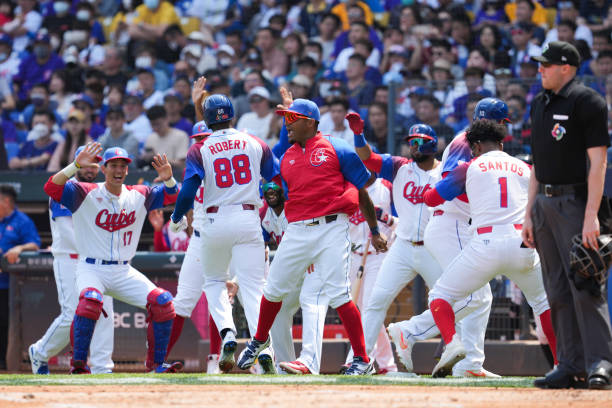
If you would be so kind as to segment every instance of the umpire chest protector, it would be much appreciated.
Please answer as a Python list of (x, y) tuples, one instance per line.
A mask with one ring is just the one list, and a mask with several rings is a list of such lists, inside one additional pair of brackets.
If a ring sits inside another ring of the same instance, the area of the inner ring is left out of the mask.
[(542, 184), (570, 184), (585, 183), (587, 179), (587, 149), (596, 146), (609, 146), (609, 139), (607, 129), (607, 107), (603, 98), (593, 90), (578, 83), (573, 79), (556, 94), (550, 91), (540, 92), (534, 99), (531, 105), (532, 137), (532, 149), (537, 181)]

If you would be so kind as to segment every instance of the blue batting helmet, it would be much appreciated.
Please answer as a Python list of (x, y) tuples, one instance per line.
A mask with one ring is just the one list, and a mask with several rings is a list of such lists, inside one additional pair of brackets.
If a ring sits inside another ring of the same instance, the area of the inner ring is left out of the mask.
[(192, 135), (189, 137), (191, 138), (208, 136), (213, 133), (212, 132), (207, 126), (206, 122), (205, 121), (202, 121), (195, 123), (192, 129)]
[(234, 117), (234, 109), (230, 100), (227, 96), (220, 94), (214, 94), (207, 98), (204, 104), (204, 119), (208, 126), (219, 123), (228, 122)]
[(423, 140), (419, 144), (419, 152), (425, 155), (431, 155), (436, 153), (437, 151), (438, 138), (433, 128), (428, 125), (424, 124), (417, 124), (410, 127), (408, 136), (404, 139), (409, 142), (412, 139), (416, 139)]
[(510, 122), (510, 120), (508, 117), (508, 108), (507, 104), (503, 101), (499, 99), (495, 98), (488, 97), (479, 101), (475, 108), (473, 116), (473, 120), (477, 120), (484, 119), (494, 120), (501, 123), (505, 121)]

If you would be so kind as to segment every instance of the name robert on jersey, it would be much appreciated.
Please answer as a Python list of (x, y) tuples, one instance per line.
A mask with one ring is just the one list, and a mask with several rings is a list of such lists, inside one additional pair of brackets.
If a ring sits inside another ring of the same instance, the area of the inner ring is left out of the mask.
[(209, 145), (208, 147), (211, 153), (214, 154), (220, 153), (228, 150), (239, 149), (244, 150), (247, 145), (247, 141), (243, 140), (227, 140), (229, 141), (224, 141)]
[(95, 221), (96, 225), (103, 229), (107, 231), (112, 232), (125, 228), (133, 224), (136, 221), (135, 210), (128, 214), (124, 209), (119, 214), (115, 213), (111, 213), (106, 209), (102, 209), (97, 215)]

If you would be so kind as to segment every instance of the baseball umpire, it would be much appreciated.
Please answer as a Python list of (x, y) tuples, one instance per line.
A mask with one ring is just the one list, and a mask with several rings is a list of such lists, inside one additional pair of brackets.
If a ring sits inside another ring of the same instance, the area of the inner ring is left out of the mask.
[(612, 336), (606, 302), (602, 294), (594, 295), (588, 291), (577, 288), (570, 266), (570, 252), (573, 236), (582, 232), (583, 246), (597, 250), (600, 226), (597, 216), (602, 196), (606, 164), (606, 150), (610, 143), (607, 130), (607, 110), (605, 100), (594, 91), (578, 83), (575, 77), (581, 60), (577, 49), (568, 43), (555, 41), (544, 47), (542, 55), (531, 58), (538, 62), (544, 90), (535, 97), (530, 113), (533, 126), (532, 147), (534, 167), (530, 180), (527, 211), (522, 232), (525, 245), (536, 248), (541, 258), (544, 282), (550, 305), (554, 330), (558, 341), (557, 348), (558, 366), (544, 377), (536, 379), (534, 384), (541, 388), (587, 387), (594, 389), (609, 389), (612, 371)]

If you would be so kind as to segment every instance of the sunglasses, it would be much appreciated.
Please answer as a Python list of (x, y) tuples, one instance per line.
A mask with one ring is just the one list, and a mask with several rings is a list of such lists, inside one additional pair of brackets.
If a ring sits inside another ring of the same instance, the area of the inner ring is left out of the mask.
[(412, 147), (419, 147), (423, 145), (423, 144), (427, 142), (427, 140), (422, 138), (414, 137), (407, 140), (408, 145)]
[(293, 112), (288, 111), (284, 113), (285, 120), (287, 124), (291, 124), (295, 122), (299, 119), (312, 119), (304, 115), (294, 112)]

